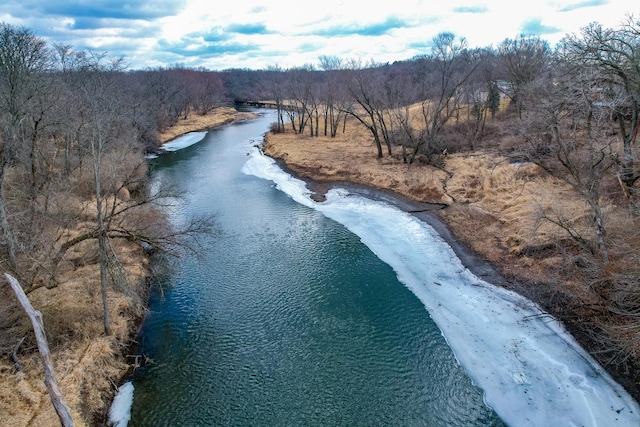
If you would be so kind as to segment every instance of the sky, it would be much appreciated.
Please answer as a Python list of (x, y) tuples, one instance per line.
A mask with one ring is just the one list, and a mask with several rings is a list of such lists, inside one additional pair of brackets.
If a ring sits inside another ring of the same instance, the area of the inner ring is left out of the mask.
[(263, 69), (274, 66), (289, 68), (318, 64), (318, 57), (323, 55), (383, 63), (409, 59), (417, 55), (430, 54), (430, 40), (439, 33), (446, 31), (465, 38), (470, 47), (495, 46), (506, 38), (514, 38), (521, 34), (538, 35), (554, 45), (566, 34), (579, 32), (580, 28), (596, 21), (607, 27), (617, 27), (630, 13), (640, 19), (640, 7), (636, 0), (435, 0), (321, 0), (317, 1), (271, 0), (0, 0), (0, 22), (27, 27), (48, 41), (68, 45), (77, 50), (104, 52), (115, 57), (123, 56), (130, 69), (166, 67), (178, 64), (188, 67), (221, 70), (232, 68)]

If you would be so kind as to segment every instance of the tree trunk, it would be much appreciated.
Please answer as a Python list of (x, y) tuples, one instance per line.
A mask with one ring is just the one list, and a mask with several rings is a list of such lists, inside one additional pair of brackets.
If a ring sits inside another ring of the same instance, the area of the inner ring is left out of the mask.
[(100, 271), (101, 293), (104, 313), (103, 314), (104, 332), (106, 336), (110, 336), (112, 333), (110, 323), (111, 323), (108, 300), (108, 290), (107, 267), (108, 260), (107, 249), (107, 238), (105, 230), (101, 230), (98, 238)]
[(17, 298), (30, 319), (32, 323), (45, 375), (45, 384), (55, 410), (62, 426), (67, 427), (73, 427), (74, 423), (65, 400), (58, 386), (45, 332), (41, 313), (33, 308), (17, 280), (9, 274), (5, 273), (5, 277), (12, 288)]

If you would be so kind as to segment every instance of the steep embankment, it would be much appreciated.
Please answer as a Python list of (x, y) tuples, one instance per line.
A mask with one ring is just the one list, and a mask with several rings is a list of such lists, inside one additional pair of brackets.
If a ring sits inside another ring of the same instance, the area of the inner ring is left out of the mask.
[[(54, 289), (39, 288), (28, 295), (33, 307), (42, 312), (58, 381), (77, 425), (95, 425), (104, 421), (117, 384), (136, 360), (126, 355), (145, 311), (146, 279), (149, 273), (146, 256), (138, 245), (113, 241), (114, 253), (123, 266), (129, 288), (134, 292), (109, 291), (109, 303), (113, 334), (106, 338), (103, 333), (102, 306), (96, 242), (87, 241), (73, 247), (67, 254), (59, 270), (59, 285)], [(22, 372), (15, 372), (15, 365), (5, 355), (0, 362), (0, 426), (57, 426), (59, 422), (49, 398), (43, 380), (44, 376), (28, 319), (18, 306), (8, 286), (1, 286), (0, 291), (0, 309), (1, 327), (22, 329), (18, 335), (27, 337), (16, 353), (22, 366)], [(235, 121), (251, 118), (250, 114), (237, 112), (232, 108), (219, 108), (205, 116), (189, 117), (159, 136), (163, 143), (185, 133), (207, 129)], [(83, 228), (80, 222), (67, 231), (71, 235)]]

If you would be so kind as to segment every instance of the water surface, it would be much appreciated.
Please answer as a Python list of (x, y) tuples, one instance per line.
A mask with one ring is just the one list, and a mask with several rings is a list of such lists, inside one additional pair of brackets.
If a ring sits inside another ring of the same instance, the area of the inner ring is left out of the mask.
[(150, 313), (140, 333), (141, 351), (152, 360), (134, 377), (135, 392), (130, 425), (382, 425), (472, 426), (503, 425), (495, 413), (484, 403), (482, 391), (471, 383), (420, 300), (397, 280), (396, 273), (369, 250), (351, 231), (315, 210), (297, 203), (268, 181), (240, 173), (248, 152), (275, 119), (271, 112), (261, 119), (212, 131), (201, 143), (154, 159), (157, 185), (179, 184), (186, 200), (167, 213), (177, 225), (196, 215), (215, 213), (221, 236), (207, 239), (200, 258), (186, 255), (174, 263), (150, 299)]

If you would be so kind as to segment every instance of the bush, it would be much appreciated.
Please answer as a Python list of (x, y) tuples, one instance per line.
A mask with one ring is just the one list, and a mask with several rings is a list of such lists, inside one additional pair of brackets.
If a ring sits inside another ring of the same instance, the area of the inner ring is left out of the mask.
[(281, 133), (285, 133), (285, 127), (281, 125), (277, 122), (275, 122), (271, 124), (269, 129), (270, 131), (270, 133), (277, 134)]

